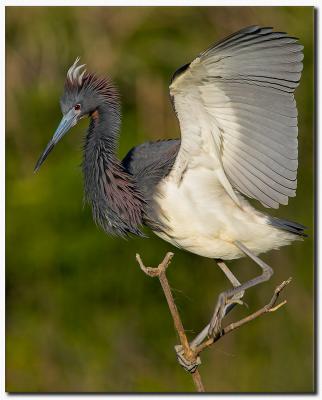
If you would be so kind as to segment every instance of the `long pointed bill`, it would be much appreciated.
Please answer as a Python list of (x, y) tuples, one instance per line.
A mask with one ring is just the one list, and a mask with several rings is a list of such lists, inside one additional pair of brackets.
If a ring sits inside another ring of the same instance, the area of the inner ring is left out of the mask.
[(57, 129), (52, 138), (47, 145), (44, 151), (38, 160), (34, 169), (34, 173), (38, 170), (45, 160), (54, 147), (69, 130), (72, 127), (77, 123), (77, 118), (78, 114), (76, 113), (74, 109), (71, 109), (62, 119)]

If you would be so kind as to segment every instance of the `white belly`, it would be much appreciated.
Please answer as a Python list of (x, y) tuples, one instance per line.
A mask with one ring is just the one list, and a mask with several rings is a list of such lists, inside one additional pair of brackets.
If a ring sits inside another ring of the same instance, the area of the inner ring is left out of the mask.
[(241, 208), (234, 202), (218, 180), (215, 171), (201, 166), (186, 170), (179, 185), (169, 176), (159, 184), (159, 194), (155, 196), (155, 200), (159, 206), (162, 214), (161, 219), (167, 229), (163, 232), (154, 232), (160, 237), (178, 247), (205, 257), (226, 259), (226, 260), (238, 258), (244, 255), (233, 242), (240, 241), (252, 251), (257, 254), (288, 244), (295, 239), (294, 235), (277, 229), (267, 224), (267, 219), (264, 215), (257, 211), (241, 196), (237, 194), (240, 200)]

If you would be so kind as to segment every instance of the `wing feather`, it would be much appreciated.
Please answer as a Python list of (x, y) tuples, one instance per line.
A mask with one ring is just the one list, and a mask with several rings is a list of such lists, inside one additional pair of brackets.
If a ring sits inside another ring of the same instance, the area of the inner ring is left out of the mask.
[(210, 47), (189, 64), (175, 74), (170, 87), (170, 92), (179, 121), (182, 134), (181, 146), (174, 167), (194, 165), (196, 159), (202, 160), (205, 153), (212, 159), (219, 178), (228, 193), (237, 201), (233, 188), (247, 196), (259, 200), (264, 206), (276, 208), (281, 204), (287, 204), (288, 198), (295, 196), (297, 183), (298, 151), (297, 109), (293, 93), (301, 78), (303, 50), (297, 39), (282, 32), (273, 32), (272, 28), (263, 28), (256, 26), (247, 27)]

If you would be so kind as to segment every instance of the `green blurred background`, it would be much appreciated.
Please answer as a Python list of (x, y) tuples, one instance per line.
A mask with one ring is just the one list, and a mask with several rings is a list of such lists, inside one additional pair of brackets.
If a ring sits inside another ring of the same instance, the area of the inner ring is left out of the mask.
[[(157, 265), (167, 251), (176, 251), (168, 275), (187, 332), (191, 338), (208, 322), (219, 292), (230, 286), (214, 261), (177, 250), (151, 234), (149, 239), (124, 240), (105, 236), (92, 221), (90, 209), (82, 202), (81, 148), (88, 121), (82, 121), (57, 147), (38, 174), (32, 174), (35, 163), (61, 118), (59, 101), (67, 69), (78, 55), (88, 68), (102, 75), (108, 74), (119, 87), (123, 105), (123, 122), (119, 153), (122, 158), (131, 147), (144, 141), (179, 136), (178, 124), (168, 99), (168, 83), (173, 72), (215, 41), (247, 25), (260, 24), (284, 31), (299, 38), (305, 47), (304, 70), (300, 87), (296, 91), (299, 113), (299, 169), (297, 198), (290, 200), (289, 206), (269, 213), (300, 222), (309, 227), (309, 239), (262, 256), (276, 271), (271, 281), (249, 291), (246, 297), (249, 308), (237, 307), (227, 320), (236, 320), (264, 305), (269, 299), (275, 286), (291, 275), (294, 279), (283, 295), (289, 303), (277, 312), (262, 317), (221, 340), (212, 348), (203, 353), (200, 370), (207, 391), (234, 392), (271, 392), (312, 391), (314, 387), (313, 327), (313, 167), (313, 12), (313, 7), (132, 7), (6, 7), (6, 236), (7, 286), (6, 391), (61, 392), (194, 391), (191, 377), (178, 366), (173, 349), (178, 340), (158, 281), (145, 276), (135, 263), (135, 253), (139, 251), (147, 265)], [(259, 271), (250, 260), (243, 259), (228, 263), (241, 281), (253, 276)]]

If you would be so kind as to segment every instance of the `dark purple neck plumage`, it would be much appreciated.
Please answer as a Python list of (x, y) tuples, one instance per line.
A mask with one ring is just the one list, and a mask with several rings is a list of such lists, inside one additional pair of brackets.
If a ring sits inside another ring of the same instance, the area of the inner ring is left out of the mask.
[(91, 115), (91, 120), (85, 142), (83, 166), (85, 193), (85, 198), (91, 205), (94, 219), (96, 223), (102, 227), (105, 232), (121, 236), (127, 236), (128, 234), (143, 235), (140, 230), (140, 226), (143, 222), (143, 213), (144, 201), (137, 189), (133, 176), (127, 173), (116, 156), (116, 152), (120, 126), (120, 108), (117, 100), (112, 102), (106, 102), (99, 106)]

